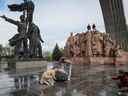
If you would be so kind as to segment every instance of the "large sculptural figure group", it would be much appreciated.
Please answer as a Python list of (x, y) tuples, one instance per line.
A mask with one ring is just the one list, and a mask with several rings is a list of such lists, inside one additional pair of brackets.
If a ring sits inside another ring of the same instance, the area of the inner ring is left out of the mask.
[(96, 30), (96, 28), (95, 24), (93, 24), (92, 29), (91, 31), (91, 27), (89, 24), (87, 27), (87, 32), (78, 33), (74, 35), (73, 36), (73, 32), (72, 32), (67, 40), (65, 48), (65, 56), (68, 57), (75, 57), (73, 56), (82, 57), (96, 57), (94, 56), (99, 57), (97, 56), (106, 57), (114, 57), (119, 56), (119, 51), (120, 47), (116, 44), (116, 41), (113, 41), (109, 35), (110, 34), (104, 33), (102, 33)]
[(16, 11), (24, 13), (20, 16), (20, 21), (14, 20), (5, 16), (6, 15), (4, 15), (0, 17), (6, 20), (4, 21), (6, 21), (17, 26), (18, 33), (14, 35), (10, 40), (9, 38), (9, 43), (10, 45), (15, 47), (15, 55), (17, 58), (24, 57), (22, 58), (31, 57), (42, 57), (42, 52), (41, 41), (42, 43), (44, 42), (41, 37), (40, 32), (40, 30), (38, 26), (33, 23), (33, 15), (34, 9), (35, 7), (33, 2), (29, 0), (30, 1), (24, 0), (24, 2), (20, 4), (16, 4), (8, 5), (8, 9), (9, 7), (10, 11), (14, 11), (14, 12)]

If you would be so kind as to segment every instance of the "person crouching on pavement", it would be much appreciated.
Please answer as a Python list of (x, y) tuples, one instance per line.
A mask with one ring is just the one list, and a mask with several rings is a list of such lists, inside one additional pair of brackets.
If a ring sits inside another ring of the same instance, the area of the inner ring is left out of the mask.
[(56, 80), (57, 81), (67, 81), (68, 79), (68, 75), (63, 69), (59, 68), (52, 68), (50, 69), (49, 69), (43, 73), (40, 80), (40, 84), (45, 84), (49, 86), (53, 86)]

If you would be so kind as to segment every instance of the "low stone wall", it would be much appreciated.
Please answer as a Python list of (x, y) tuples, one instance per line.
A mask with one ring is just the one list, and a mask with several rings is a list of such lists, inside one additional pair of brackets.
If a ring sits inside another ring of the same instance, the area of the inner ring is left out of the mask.
[(99, 65), (104, 64), (113, 64), (115, 59), (116, 58), (110, 57), (74, 57), (69, 60), (66, 61), (70, 61), (72, 65), (73, 64), (82, 64), (89, 65), (87, 64), (91, 65), (89, 64), (95, 65), (99, 64), (97, 65), (101, 64)]
[(114, 62), (114, 58), (112, 57), (90, 57), (90, 63), (92, 66), (97, 65), (98, 65), (101, 64), (99, 65), (106, 64), (113, 64)]

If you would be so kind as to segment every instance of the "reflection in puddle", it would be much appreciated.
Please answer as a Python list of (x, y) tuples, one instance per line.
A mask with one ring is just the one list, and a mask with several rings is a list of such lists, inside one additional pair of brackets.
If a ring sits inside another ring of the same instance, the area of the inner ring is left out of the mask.
[[(56, 83), (55, 86), (49, 87), (51, 88), (42, 89), (42, 86), (38, 84), (39, 77), (39, 73), (36, 71), (40, 69), (22, 70), (18, 70), (18, 72), (14, 72), (13, 74), (9, 74), (6, 72), (0, 72), (0, 96), (115, 96), (111, 94), (115, 93), (114, 94), (118, 93), (118, 92), (113, 90), (113, 93), (112, 92), (111, 90), (113, 85), (113, 81), (111, 81), (111, 76), (116, 73), (115, 68), (111, 66), (105, 68), (108, 68), (107, 71), (103, 71), (91, 74), (87, 73), (84, 73), (84, 76), (79, 79), (72, 79), (71, 81), (61, 82)], [(88, 70), (87, 68), (86, 70)]]
[(107, 96), (107, 94), (105, 90), (102, 90), (99, 92), (99, 96)]
[(4, 96), (5, 93), (6, 95), (10, 93), (8, 92), (12, 92), (11, 91), (14, 87), (14, 79), (9, 77), (10, 76), (6, 73), (0, 73), (0, 96)]

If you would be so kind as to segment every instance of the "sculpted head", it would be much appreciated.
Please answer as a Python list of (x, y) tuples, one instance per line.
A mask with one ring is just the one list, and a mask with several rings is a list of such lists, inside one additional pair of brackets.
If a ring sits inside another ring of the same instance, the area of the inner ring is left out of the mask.
[(20, 21), (25, 21), (25, 16), (23, 15), (20, 16)]

